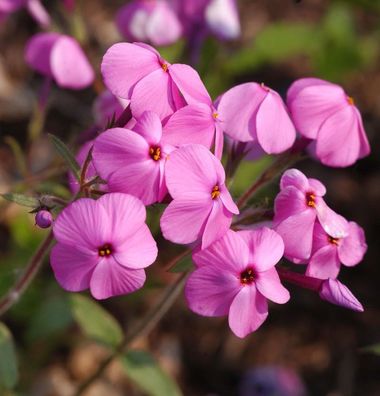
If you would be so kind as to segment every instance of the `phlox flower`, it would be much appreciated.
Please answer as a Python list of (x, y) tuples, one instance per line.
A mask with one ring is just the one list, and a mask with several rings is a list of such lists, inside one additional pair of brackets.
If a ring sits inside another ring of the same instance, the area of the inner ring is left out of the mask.
[(304, 136), (315, 141), (315, 154), (323, 164), (334, 167), (345, 167), (351, 165), (361, 158), (369, 154), (370, 148), (359, 111), (354, 104), (354, 100), (346, 94), (340, 86), (326, 81), (314, 78), (303, 78), (294, 82), (288, 90), (287, 101), (291, 116), (298, 131)]
[(312, 253), (307, 268), (306, 275), (322, 279), (332, 278), (333, 279), (337, 277), (339, 273), (341, 264), (348, 266), (355, 266), (362, 260), (367, 248), (364, 231), (359, 225), (354, 222), (348, 222), (348, 235), (343, 238), (335, 238), (326, 233), (320, 224), (316, 222), (313, 233), (313, 240)]
[(82, 198), (72, 203), (59, 214), (53, 225), (53, 230), (57, 243), (52, 249), (50, 260), (57, 281), (63, 288), (69, 291), (81, 291), (89, 288), (94, 298), (103, 299), (113, 296), (130, 293), (142, 287), (145, 281), (145, 273), (144, 268), (152, 264), (157, 256), (157, 246), (145, 222), (146, 214), (145, 208), (141, 201), (130, 195), (117, 193), (107, 194), (96, 200)]
[(225, 133), (234, 140), (245, 142), (258, 142), (262, 149), (269, 154), (276, 154), (284, 151), (290, 148), (293, 144), (295, 140), (296, 134), (295, 128), (289, 116), (286, 108), (279, 94), (263, 84), (258, 84), (253, 82), (243, 84), (236, 86), (224, 93), (220, 99), (217, 109), (221, 116), (222, 127)]
[(119, 30), (124, 37), (130, 41), (136, 41), (149, 42), (154, 45), (161, 46), (169, 45), (175, 43), (180, 37), (182, 33), (182, 26), (175, 12), (166, 0), (134, 0), (121, 8), (118, 12), (116, 18), (116, 22)]
[(223, 316), (228, 315), (229, 325), (231, 329), (237, 336), (242, 338), (259, 328), (268, 316), (268, 306), (267, 299), (282, 304), (287, 302), (290, 298), (289, 293), (282, 285), (275, 266), (283, 255), (284, 245), (280, 236), (274, 231), (265, 227), (257, 230), (235, 232), (230, 230), (220, 239), (207, 248), (194, 254), (193, 259), (198, 268), (190, 275), (185, 288), (186, 300), (191, 310), (203, 316)]
[(95, 141), (92, 155), (94, 164), (101, 178), (107, 181), (107, 187), (110, 192), (122, 192), (131, 194), (142, 200), (145, 205), (161, 201), (165, 196), (167, 192), (164, 175), (167, 158), (173, 147), (165, 143), (162, 139), (162, 125), (158, 116), (152, 112), (145, 112), (138, 119), (132, 130), (124, 128), (113, 128), (101, 133)]
[(26, 47), (25, 54), (26, 61), (31, 68), (49, 78), (55, 79), (56, 84), (63, 88), (78, 89), (82, 89), (91, 85), (95, 76), (93, 69), (88, 60), (85, 54), (76, 40), (69, 36), (56, 33), (38, 33), (29, 40)]
[(274, 225), (276, 230), (283, 238), (285, 245), (285, 256), (292, 260), (305, 260), (309, 258), (312, 250), (313, 231), (315, 223), (317, 219), (325, 231), (334, 238), (342, 238), (348, 235), (348, 224), (346, 220), (329, 208), (322, 197), (326, 194), (326, 188), (319, 180), (307, 178), (303, 173), (296, 169), (290, 169), (285, 172), (282, 177), (280, 183), (280, 191), (275, 200), (274, 210), (275, 214), (274, 219)]
[(40, 0), (0, 0), (0, 20), (5, 17), (14, 12), (24, 7), (26, 8), (35, 21), (45, 28), (49, 27), (51, 21), (49, 15), (46, 10), (41, 3)]
[(199, 240), (203, 249), (224, 235), (229, 228), (234, 214), (238, 214), (239, 210), (233, 201), (225, 185), (225, 172), (220, 162), (211, 152), (201, 145), (186, 145), (171, 153), (166, 165), (165, 177), (168, 190), (173, 199), (164, 212), (160, 221), (162, 233), (166, 239), (179, 244), (188, 244)]
[(101, 69), (105, 84), (114, 95), (122, 98), (131, 100), (131, 108), (133, 116), (137, 118), (145, 111), (152, 111), (156, 113), (164, 120), (186, 104), (185, 98), (197, 95), (197, 90), (194, 94), (192, 86), (194, 79), (199, 79), (198, 73), (188, 65), (180, 64), (170, 64), (153, 48), (146, 44), (140, 43), (117, 43), (108, 49), (103, 58)]

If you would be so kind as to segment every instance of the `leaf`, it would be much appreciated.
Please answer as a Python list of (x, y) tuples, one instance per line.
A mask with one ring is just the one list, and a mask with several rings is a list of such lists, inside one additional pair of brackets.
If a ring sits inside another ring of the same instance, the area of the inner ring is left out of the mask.
[(27, 336), (30, 341), (40, 338), (47, 337), (57, 333), (67, 328), (71, 324), (73, 320), (69, 303), (68, 298), (60, 296), (56, 296), (46, 300), (41, 303), (37, 311), (32, 318), (27, 332)]
[(172, 267), (170, 268), (168, 272), (173, 273), (179, 273), (191, 270), (194, 266), (194, 265), (190, 256), (186, 256), (178, 262)]
[(127, 376), (142, 390), (149, 396), (180, 396), (182, 393), (178, 386), (170, 376), (163, 371), (151, 355), (145, 351), (137, 350), (131, 350), (123, 355), (120, 359)]
[(18, 374), (17, 359), (11, 333), (8, 329), (4, 324), (0, 322), (0, 384), (7, 388), (13, 388), (16, 384), (18, 380)]
[(22, 194), (14, 193), (5, 193), (0, 196), (7, 200), (18, 204), (22, 206), (25, 206), (31, 208), (35, 208), (39, 206), (39, 200), (36, 198), (27, 196)]
[(56, 150), (62, 157), (65, 161), (69, 168), (73, 173), (75, 177), (79, 182), (80, 180), (80, 167), (76, 160), (74, 156), (66, 145), (57, 137), (53, 135), (49, 134), (49, 135)]
[(85, 335), (109, 346), (116, 347), (121, 342), (123, 335), (121, 328), (116, 319), (97, 303), (89, 298), (79, 294), (70, 296), (70, 303), (73, 316), (76, 321)]

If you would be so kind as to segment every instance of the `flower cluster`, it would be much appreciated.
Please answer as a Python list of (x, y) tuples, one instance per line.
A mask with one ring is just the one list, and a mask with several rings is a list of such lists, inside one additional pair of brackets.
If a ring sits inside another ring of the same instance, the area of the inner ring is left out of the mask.
[[(359, 112), (340, 87), (320, 80), (312, 79), (297, 80), (288, 91), (288, 108), (278, 93), (264, 85), (253, 82), (233, 87), (213, 103), (196, 70), (184, 64), (170, 64), (152, 47), (139, 43), (119, 43), (111, 47), (104, 56), (101, 69), (108, 89), (97, 102), (97, 120), (104, 120), (113, 112), (118, 114), (118, 125), (107, 129), (83, 146), (76, 159), (82, 165), (90, 159), (82, 182), (87, 183), (99, 176), (104, 182), (96, 192), (102, 195), (100, 199), (80, 198), (64, 209), (54, 222), (53, 229), (57, 244), (51, 253), (51, 263), (58, 282), (68, 291), (79, 291), (89, 288), (93, 296), (100, 299), (131, 292), (143, 286), (145, 279), (144, 269), (156, 260), (157, 246), (145, 222), (145, 206), (161, 203), (166, 205), (160, 220), (162, 234), (168, 241), (190, 246), (196, 267), (186, 283), (186, 299), (191, 310), (203, 316), (228, 316), (230, 328), (240, 338), (257, 329), (268, 317), (268, 300), (283, 305), (291, 296), (281, 282), (286, 281), (317, 292), (321, 298), (335, 304), (360, 311), (362, 306), (345, 286), (337, 280), (341, 264), (352, 266), (361, 262), (366, 250), (364, 232), (356, 223), (348, 221), (328, 207), (324, 199), (327, 190), (320, 181), (307, 177), (297, 169), (289, 169), (282, 175), (279, 193), (275, 199), (273, 220), (268, 227), (255, 224), (244, 230), (233, 224), (234, 215), (243, 216), (228, 189), (222, 160), (224, 135), (247, 149), (255, 145), (264, 153), (273, 154), (298, 152), (295, 144), (297, 130), (306, 145), (310, 142), (315, 156), (323, 163), (335, 166), (346, 166), (369, 152)], [(349, 147), (324, 143), (326, 136), (335, 133), (334, 117), (338, 117), (340, 125), (339, 134), (346, 136)], [(305, 275), (276, 266), (283, 257), (294, 263), (307, 265)], [(77, 193), (81, 187), (71, 175), (72, 190)]]

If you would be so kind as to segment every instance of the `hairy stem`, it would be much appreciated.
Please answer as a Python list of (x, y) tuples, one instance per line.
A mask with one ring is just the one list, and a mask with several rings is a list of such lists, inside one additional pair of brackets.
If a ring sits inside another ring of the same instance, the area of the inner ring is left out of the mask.
[(17, 280), (13, 286), (8, 292), (0, 301), (0, 316), (4, 314), (7, 311), (17, 302), (19, 298), (29, 285), (35, 276), (42, 264), (43, 260), (49, 249), (50, 245), (53, 240), (53, 233), (51, 230), (45, 239), (41, 244), (37, 250), (22, 274)]
[(150, 309), (141, 320), (133, 327), (131, 331), (126, 334), (121, 342), (113, 352), (101, 363), (96, 371), (86, 380), (80, 384), (74, 396), (81, 396), (86, 389), (101, 376), (113, 360), (122, 354), (132, 342), (143, 335), (147, 335), (167, 312), (175, 302), (183, 287), (188, 274), (187, 272), (183, 272), (174, 283), (168, 286), (165, 290), (157, 304)]

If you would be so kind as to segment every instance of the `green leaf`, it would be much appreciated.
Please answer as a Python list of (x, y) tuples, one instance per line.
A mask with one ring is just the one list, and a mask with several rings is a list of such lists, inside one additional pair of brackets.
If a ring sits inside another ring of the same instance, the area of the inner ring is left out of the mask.
[(57, 137), (53, 135), (49, 134), (49, 135), (56, 150), (62, 157), (65, 161), (69, 168), (71, 170), (78, 181), (80, 180), (80, 167), (76, 160), (74, 156), (66, 145)]
[(13, 388), (16, 384), (18, 380), (18, 374), (17, 359), (11, 333), (8, 329), (4, 324), (0, 322), (0, 384), (7, 388)]
[(39, 200), (36, 198), (27, 196), (22, 194), (14, 193), (5, 193), (0, 196), (7, 200), (18, 204), (22, 206), (25, 206), (31, 208), (35, 208), (39, 206)]
[(190, 255), (188, 256), (187, 256), (182, 259), (172, 267), (170, 268), (168, 272), (173, 273), (180, 273), (191, 270), (194, 266)]
[(37, 311), (33, 316), (27, 331), (27, 336), (30, 341), (41, 338), (50, 336), (59, 332), (67, 328), (73, 321), (71, 310), (68, 298), (60, 296), (55, 296), (55, 297), (47, 299), (41, 303)]
[(121, 358), (122, 364), (127, 376), (143, 391), (150, 396), (180, 396), (182, 393), (178, 386), (170, 376), (162, 370), (152, 356), (148, 353), (144, 351), (133, 350), (124, 354)]
[(89, 337), (110, 346), (115, 347), (121, 342), (123, 335), (121, 328), (116, 319), (97, 303), (89, 298), (79, 294), (70, 296), (70, 303), (73, 316), (83, 332)]

